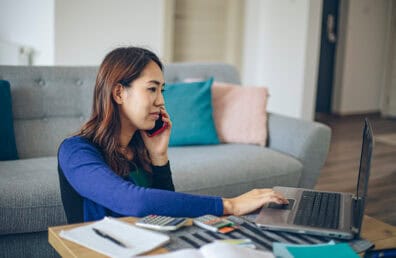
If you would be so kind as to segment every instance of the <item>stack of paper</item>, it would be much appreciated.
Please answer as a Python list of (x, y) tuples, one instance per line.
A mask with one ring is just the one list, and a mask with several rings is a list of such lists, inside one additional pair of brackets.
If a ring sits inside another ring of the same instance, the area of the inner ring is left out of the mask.
[[(106, 217), (102, 220), (94, 223), (69, 230), (60, 231), (60, 236), (66, 239), (112, 257), (129, 257), (147, 252), (166, 243), (170, 240), (169, 236), (159, 233), (137, 227), (128, 223)], [(95, 230), (105, 235), (105, 237), (95, 232)]]
[(309, 245), (298, 245), (279, 243), (273, 243), (273, 252), (276, 257), (289, 258), (315, 258), (319, 257), (324, 258), (331, 258), (335, 257), (340, 258), (360, 258), (347, 243), (339, 243), (337, 244), (333, 241), (329, 241), (331, 242), (325, 244)]

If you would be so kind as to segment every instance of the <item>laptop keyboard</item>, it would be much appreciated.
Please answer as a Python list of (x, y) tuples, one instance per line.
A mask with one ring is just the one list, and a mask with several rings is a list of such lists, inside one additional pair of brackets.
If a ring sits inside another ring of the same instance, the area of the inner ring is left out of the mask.
[(294, 222), (294, 224), (307, 226), (329, 228), (334, 229), (338, 228), (339, 218), (339, 212), (341, 195), (337, 193), (329, 193), (308, 191), (304, 191), (300, 202)]

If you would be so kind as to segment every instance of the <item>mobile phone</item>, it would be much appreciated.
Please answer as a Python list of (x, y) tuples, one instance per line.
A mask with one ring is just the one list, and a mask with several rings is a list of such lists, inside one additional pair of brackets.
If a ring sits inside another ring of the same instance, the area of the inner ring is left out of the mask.
[(165, 231), (172, 231), (177, 229), (186, 224), (187, 220), (186, 218), (180, 217), (176, 218), (176, 217), (163, 216), (155, 215), (149, 215), (140, 219), (136, 222), (136, 226), (144, 227), (146, 228)]
[(162, 114), (159, 114), (159, 118), (155, 121), (155, 125), (154, 128), (146, 131), (149, 137), (155, 136), (156, 135), (160, 133), (166, 129), (167, 125), (167, 123), (164, 123), (162, 120)]

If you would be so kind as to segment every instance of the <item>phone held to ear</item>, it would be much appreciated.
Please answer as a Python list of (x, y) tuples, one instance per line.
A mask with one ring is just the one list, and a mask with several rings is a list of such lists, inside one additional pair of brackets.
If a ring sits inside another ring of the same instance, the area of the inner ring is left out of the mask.
[(162, 120), (162, 115), (160, 114), (158, 119), (156, 120), (154, 128), (150, 130), (147, 130), (146, 132), (149, 137), (152, 137), (159, 134), (164, 131), (167, 127), (167, 123), (164, 123)]

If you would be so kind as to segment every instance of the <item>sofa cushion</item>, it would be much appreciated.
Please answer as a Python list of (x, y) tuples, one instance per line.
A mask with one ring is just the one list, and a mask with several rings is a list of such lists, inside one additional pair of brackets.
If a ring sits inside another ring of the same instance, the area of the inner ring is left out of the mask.
[(0, 182), (0, 235), (25, 232), (35, 232), (47, 230), (49, 226), (59, 225), (67, 223), (60, 197), (59, 184), (57, 170), (57, 161), (56, 157), (46, 157), (44, 158), (39, 158), (9, 161), (4, 161), (0, 162), (1, 179)]
[(172, 121), (172, 129), (169, 146), (192, 145), (199, 145), (218, 144), (219, 140), (217, 136), (212, 114), (212, 103), (211, 88), (213, 80), (212, 78), (206, 81), (187, 83), (166, 84), (164, 95), (166, 108)]
[(169, 149), (169, 153), (174, 183), (177, 191), (205, 194), (218, 195), (225, 197), (232, 197), (243, 193), (254, 188), (270, 188), (277, 185), (284, 186), (297, 186), (303, 170), (303, 166), (300, 161), (292, 157), (273, 150), (256, 145), (236, 144), (220, 144), (212, 146), (196, 146), (192, 147), (188, 146)]
[(214, 82), (212, 88), (213, 115), (217, 132), (220, 141), (224, 143), (236, 143), (255, 144), (265, 146), (267, 137), (267, 102), (268, 90), (264, 87), (243, 87), (239, 85), (224, 83)]
[(4, 80), (0, 80), (0, 141), (0, 160), (11, 160), (18, 159), (18, 156), (16, 146), (14, 131), (13, 118), (12, 105), (12, 101), (9, 82)]

